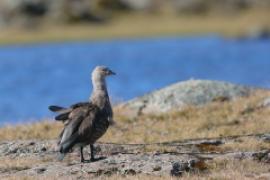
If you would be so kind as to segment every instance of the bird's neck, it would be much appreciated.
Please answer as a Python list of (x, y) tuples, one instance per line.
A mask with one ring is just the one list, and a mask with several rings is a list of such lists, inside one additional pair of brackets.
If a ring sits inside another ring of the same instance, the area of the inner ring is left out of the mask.
[(107, 87), (106, 82), (104, 78), (97, 78), (92, 80), (93, 87), (93, 91), (96, 92), (100, 92), (98, 91), (105, 92), (107, 93)]
[(101, 108), (103, 108), (108, 105), (110, 105), (108, 93), (105, 79), (103, 78), (94, 78), (96, 79), (92, 79), (93, 87), (93, 91), (92, 95), (90, 99), (91, 102)]

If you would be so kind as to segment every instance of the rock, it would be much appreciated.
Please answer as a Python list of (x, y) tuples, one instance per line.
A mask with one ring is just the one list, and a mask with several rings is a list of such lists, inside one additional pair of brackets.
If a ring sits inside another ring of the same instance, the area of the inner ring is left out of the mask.
[(205, 169), (205, 167), (204, 163), (200, 160), (199, 160), (192, 159), (187, 162), (177, 162), (173, 163), (171, 173), (172, 176), (176, 176), (177, 177), (182, 176), (184, 172), (188, 172), (193, 171), (196, 169), (198, 170)]
[(41, 18), (47, 14), (48, 10), (49, 0), (2, 0), (0, 11), (1, 9), (0, 15), (2, 20), (6, 26), (11, 25), (18, 25), (28, 27), (30, 28), (35, 26), (39, 24), (40, 18)]
[(270, 173), (263, 173), (258, 175), (257, 175), (251, 179), (265, 180), (270, 179)]
[(104, 22), (107, 19), (96, 13), (95, 12), (95, 4), (88, 0), (57, 0), (59, 1), (52, 2), (50, 5), (50, 11), (49, 18), (51, 18), (57, 21), (68, 22), (78, 22), (82, 21), (100, 23)]
[(48, 11), (48, 1), (38, 0), (32, 1), (34, 0), (30, 1), (32, 0), (27, 0), (23, 2), (20, 7), (20, 10), (22, 14), (25, 14), (29, 16), (44, 16)]
[(45, 172), (46, 170), (46, 168), (38, 168), (34, 170), (39, 174), (41, 174)]
[(174, 8), (178, 13), (191, 14), (198, 14), (207, 12), (209, 9), (209, 4), (204, 0), (173, 0), (172, 3)]
[(83, 21), (96, 22), (100, 23), (105, 21), (107, 19), (102, 16), (95, 13), (94, 10), (94, 5), (92, 1), (86, 0), (56, 0), (58, 1), (52, 0), (3, 0), (0, 3), (0, 23), (3, 25), (22, 25), (26, 27), (37, 25), (41, 24), (44, 20), (51, 20), (59, 22), (70, 22), (70, 21), (74, 22)]
[(136, 10), (142, 10), (149, 9), (152, 5), (154, 1), (152, 0), (119, 0), (122, 2), (128, 7), (131, 9)]
[(269, 97), (265, 99), (257, 106), (261, 108), (266, 108), (270, 107), (270, 97)]
[[(236, 152), (228, 153), (223, 155), (223, 158), (232, 159), (237, 159), (239, 160), (248, 159), (264, 162), (270, 162), (269, 156), (270, 158), (269, 151), (270, 150), (261, 150), (263, 151), (251, 152)], [(221, 155), (220, 157), (222, 157)]]
[(172, 165), (171, 176), (174, 176), (179, 177), (183, 175), (183, 173), (188, 167), (187, 163), (183, 164), (182, 164), (178, 162), (177, 162)]
[(218, 146), (224, 144), (225, 142), (221, 140), (203, 140), (199, 143), (202, 145), (211, 145)]
[(269, 39), (270, 37), (270, 29), (268, 27), (262, 26), (256, 26), (258, 27), (254, 27), (247, 31), (249, 32), (246, 33), (238, 39), (242, 40), (260, 40)]
[[(143, 11), (147, 11), (151, 12), (157, 10), (161, 7), (162, 4), (164, 4), (162, 0), (98, 0), (99, 3), (98, 4), (103, 8), (111, 10), (122, 10)], [(168, 3), (167, 1), (166, 3)]]
[(222, 99), (231, 100), (243, 96), (247, 96), (255, 89), (251, 88), (242, 86), (224, 82), (203, 80), (188, 80), (190, 81), (180, 82), (148, 94), (144, 96), (134, 99), (126, 103), (119, 105), (118, 108), (122, 108), (131, 114), (137, 115), (151, 113), (160, 113), (169, 111), (174, 110), (180, 110), (185, 107), (189, 105), (193, 105), (198, 106), (203, 105), (216, 100), (218, 97), (222, 97)]
[(266, 134), (260, 137), (262, 141), (270, 143), (270, 134)]
[(162, 170), (162, 167), (160, 166), (155, 166), (153, 169), (153, 171), (158, 171)]
[(133, 169), (125, 169), (123, 174), (126, 175), (135, 175), (138, 173)]
[(213, 12), (218, 13), (222, 13), (226, 15), (231, 15), (231, 13), (236, 13), (241, 12), (241, 10), (249, 9), (254, 8), (265, 8), (270, 7), (270, 0), (259, 1), (255, 0), (204, 0), (172, 0), (173, 7), (174, 7), (177, 12), (187, 14), (185, 13), (192, 14), (197, 14)]
[(253, 152), (251, 155), (251, 157), (255, 160), (262, 162), (269, 163), (270, 161), (270, 152), (269, 150), (265, 150), (263, 151), (257, 152)]

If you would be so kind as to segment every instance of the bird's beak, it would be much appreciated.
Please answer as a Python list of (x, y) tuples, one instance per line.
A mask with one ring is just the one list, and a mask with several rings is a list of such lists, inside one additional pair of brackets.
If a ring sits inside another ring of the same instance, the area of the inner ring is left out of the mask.
[(116, 73), (110, 70), (109, 69), (108, 75), (116, 75)]

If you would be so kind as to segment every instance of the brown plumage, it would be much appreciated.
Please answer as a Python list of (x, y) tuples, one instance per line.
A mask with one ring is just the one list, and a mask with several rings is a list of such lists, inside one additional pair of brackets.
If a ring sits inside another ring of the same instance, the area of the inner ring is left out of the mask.
[(62, 131), (59, 136), (59, 141), (58, 143), (60, 151), (60, 159), (63, 159), (66, 153), (68, 153), (74, 146), (79, 146), (81, 151), (81, 162), (85, 162), (83, 155), (83, 149), (85, 145), (90, 145), (91, 155), (91, 161), (94, 161), (93, 144), (103, 135), (104, 135), (113, 119), (113, 113), (108, 94), (106, 84), (105, 77), (111, 75), (116, 74), (104, 66), (99, 66), (95, 68), (92, 74), (93, 92), (89, 102), (85, 102), (79, 103), (73, 105), (68, 108), (64, 108), (57, 106), (50, 106), (49, 109), (54, 112), (60, 113), (54, 118), (59, 121), (63, 121), (65, 125)]

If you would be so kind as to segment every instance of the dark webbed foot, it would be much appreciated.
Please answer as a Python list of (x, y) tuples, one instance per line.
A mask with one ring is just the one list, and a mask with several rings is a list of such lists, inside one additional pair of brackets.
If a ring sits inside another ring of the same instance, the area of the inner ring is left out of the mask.
[(94, 153), (94, 145), (90, 144), (90, 150), (91, 156), (90, 160), (91, 162), (95, 162), (106, 159), (106, 157), (103, 157), (95, 158)]
[(106, 157), (98, 157), (100, 158), (95, 158), (90, 160), (91, 162), (95, 162), (106, 159)]
[(91, 163), (91, 161), (89, 160), (85, 160), (81, 161), (81, 163)]

